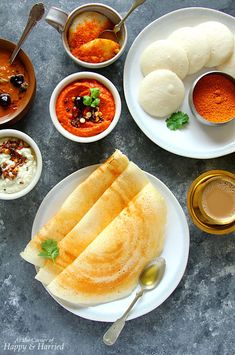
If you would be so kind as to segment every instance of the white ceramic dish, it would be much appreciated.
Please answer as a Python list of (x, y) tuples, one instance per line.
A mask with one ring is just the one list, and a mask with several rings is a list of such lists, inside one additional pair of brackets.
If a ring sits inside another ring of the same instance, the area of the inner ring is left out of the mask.
[[(157, 178), (147, 173), (150, 180), (153, 184), (162, 193), (166, 200), (168, 208), (168, 218), (166, 230), (166, 239), (164, 249), (162, 255), (166, 260), (166, 271), (163, 279), (158, 287), (154, 290), (145, 294), (141, 300), (135, 306), (128, 319), (133, 319), (143, 315), (151, 311), (156, 308), (166, 300), (178, 285), (184, 273), (187, 264), (189, 248), (189, 231), (185, 215), (177, 200), (169, 189)], [(44, 199), (36, 214), (32, 229), (32, 238), (40, 228), (54, 215), (58, 208), (73, 189), (87, 177), (98, 165), (94, 165), (82, 169), (68, 176), (53, 188)], [(70, 312), (78, 316), (96, 321), (104, 321), (111, 322), (116, 320), (126, 309), (134, 297), (136, 290), (129, 296), (120, 300), (93, 307), (76, 307), (71, 305), (52, 296), (59, 304)]]
[(166, 125), (165, 119), (153, 118), (143, 111), (137, 100), (139, 84), (143, 77), (140, 67), (140, 60), (141, 54), (146, 47), (155, 40), (166, 39), (172, 32), (178, 28), (186, 26), (193, 26), (205, 21), (218, 21), (223, 23), (229, 27), (235, 33), (235, 24), (234, 17), (215, 10), (203, 8), (185, 8), (170, 13), (158, 19), (150, 24), (141, 32), (135, 40), (130, 49), (125, 63), (124, 74), (124, 88), (126, 101), (131, 114), (139, 127), (152, 141), (161, 147), (173, 153), (187, 157), (203, 159), (214, 158), (235, 152), (235, 120), (225, 125), (218, 127), (207, 127), (199, 122), (195, 118), (191, 112), (188, 102), (188, 93), (191, 86), (197, 77), (208, 71), (206, 68), (193, 75), (187, 76), (184, 80), (186, 92), (183, 104), (180, 110), (187, 113), (190, 118), (190, 124), (182, 130), (174, 131), (169, 130)]
[[(49, 107), (50, 115), (53, 123), (56, 129), (65, 137), (73, 141), (81, 143), (89, 143), (97, 141), (103, 138), (109, 134), (113, 130), (117, 123), (120, 117), (121, 111), (121, 103), (120, 96), (116, 88), (112, 83), (112, 82), (102, 75), (96, 73), (88, 72), (79, 72), (70, 75), (64, 78), (56, 87), (53, 92), (51, 96)], [(109, 89), (113, 96), (115, 103), (116, 108), (115, 115), (111, 123), (106, 130), (94, 136), (88, 137), (80, 137), (73, 134), (64, 129), (58, 120), (55, 107), (58, 96), (63, 89), (68, 85), (73, 82), (82, 79), (93, 79), (98, 81), (102, 84)]]
[(0, 193), (0, 200), (10, 200), (17, 199), (25, 195), (31, 191), (34, 188), (38, 181), (41, 175), (42, 169), (42, 158), (41, 153), (37, 145), (33, 139), (31, 137), (24, 133), (20, 131), (12, 129), (2, 129), (4, 130), (0, 130), (0, 139), (6, 137), (13, 137), (21, 139), (27, 143), (29, 144), (29, 145), (33, 150), (35, 154), (37, 165), (36, 172), (34, 177), (30, 183), (23, 189), (22, 190), (15, 193), (8, 194), (4, 193)]

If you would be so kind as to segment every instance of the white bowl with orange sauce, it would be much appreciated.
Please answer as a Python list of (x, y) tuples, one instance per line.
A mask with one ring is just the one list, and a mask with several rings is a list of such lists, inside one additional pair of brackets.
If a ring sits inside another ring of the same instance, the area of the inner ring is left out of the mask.
[[(65, 137), (73, 141), (81, 143), (89, 143), (97, 141), (107, 136), (115, 127), (120, 117), (121, 111), (121, 100), (118, 91), (111, 81), (102, 75), (91, 72), (78, 72), (65, 77), (55, 88), (51, 96), (49, 107), (50, 115), (55, 128)], [(108, 97), (102, 96), (100, 98), (100, 111), (103, 116), (98, 123), (88, 119), (87, 121), (81, 124), (76, 117), (73, 116), (73, 105), (71, 101), (71, 97), (77, 97), (76, 92), (81, 89), (76, 84), (78, 83), (81, 87), (83, 83), (86, 91), (87, 90), (86, 81), (91, 84), (94, 88), (98, 85), (101, 89), (101, 94), (106, 95), (107, 92)], [(112, 105), (113, 109), (112, 120), (110, 116), (110, 112), (104, 113), (106, 104), (108, 108)], [(106, 124), (107, 119), (106, 115), (108, 115), (109, 122)], [(106, 127), (99, 133), (100, 128)], [(64, 96), (67, 89), (68, 95)], [(79, 133), (84, 129), (83, 133)], [(65, 120), (62, 119), (64, 115)]]

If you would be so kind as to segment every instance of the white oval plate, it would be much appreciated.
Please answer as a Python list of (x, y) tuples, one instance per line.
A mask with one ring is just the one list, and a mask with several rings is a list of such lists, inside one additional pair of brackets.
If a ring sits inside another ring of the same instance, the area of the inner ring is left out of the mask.
[(235, 120), (227, 124), (220, 127), (212, 127), (201, 124), (195, 119), (190, 110), (188, 102), (188, 93), (191, 86), (195, 79), (201, 74), (214, 69), (212, 68), (204, 69), (193, 75), (188, 76), (184, 79), (185, 89), (185, 96), (184, 101), (180, 110), (187, 113), (190, 118), (190, 122), (184, 129), (176, 131), (169, 130), (166, 126), (165, 119), (151, 117), (141, 108), (138, 102), (138, 88), (143, 76), (140, 67), (140, 59), (142, 51), (151, 43), (160, 39), (165, 39), (177, 28), (196, 25), (202, 22), (212, 20), (221, 22), (228, 26), (234, 34), (235, 30), (235, 22), (234, 17), (215, 10), (203, 8), (185, 8), (170, 13), (156, 20), (146, 27), (138, 36), (133, 43), (127, 56), (124, 69), (124, 89), (126, 101), (130, 112), (140, 129), (155, 143), (166, 150), (179, 155), (187, 157), (203, 159), (214, 158), (235, 152)]
[[(151, 311), (157, 307), (168, 298), (177, 286), (183, 275), (187, 264), (189, 248), (189, 230), (185, 215), (180, 205), (175, 197), (169, 189), (157, 178), (147, 173), (148, 177), (152, 183), (162, 194), (166, 200), (168, 208), (168, 219), (166, 229), (166, 239), (164, 249), (162, 255), (166, 260), (166, 271), (163, 279), (157, 288), (145, 294), (139, 302), (135, 306), (128, 319), (133, 319), (143, 315)], [(47, 195), (42, 202), (35, 217), (32, 229), (32, 237), (36, 234), (39, 229), (54, 215), (67, 196), (74, 190), (76, 186), (84, 180), (98, 165), (93, 165), (77, 171), (67, 177), (57, 184)], [(102, 321), (113, 322), (124, 312), (134, 297), (136, 289), (130, 296), (120, 300), (92, 307), (77, 307), (58, 299), (51, 295), (60, 305), (75, 315), (88, 319), (96, 321)]]

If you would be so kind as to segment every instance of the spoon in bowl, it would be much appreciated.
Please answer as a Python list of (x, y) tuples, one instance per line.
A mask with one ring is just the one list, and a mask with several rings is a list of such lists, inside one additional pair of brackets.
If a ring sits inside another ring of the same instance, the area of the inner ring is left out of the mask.
[(42, 17), (45, 11), (44, 6), (42, 3), (38, 3), (33, 6), (30, 11), (27, 23), (21, 37), (16, 46), (14, 50), (11, 55), (10, 60), (9, 58), (9, 63), (12, 64), (16, 57), (22, 45), (26, 39), (31, 30), (37, 23)]
[(107, 345), (113, 345), (116, 341), (125, 325), (125, 322), (131, 310), (137, 301), (143, 294), (145, 291), (149, 291), (155, 288), (161, 281), (165, 271), (166, 263), (164, 257), (159, 257), (148, 264), (141, 273), (139, 277), (139, 283), (141, 288), (139, 292), (137, 292), (136, 296), (128, 308), (122, 316), (114, 322), (111, 326), (106, 332), (103, 337), (103, 342)]
[(117, 24), (116, 24), (112, 30), (108, 29), (103, 31), (99, 36), (99, 38), (110, 39), (114, 41), (119, 42), (119, 40), (117, 36), (117, 34), (120, 30), (123, 24), (132, 12), (139, 6), (143, 4), (146, 0), (135, 0), (127, 13), (121, 21)]

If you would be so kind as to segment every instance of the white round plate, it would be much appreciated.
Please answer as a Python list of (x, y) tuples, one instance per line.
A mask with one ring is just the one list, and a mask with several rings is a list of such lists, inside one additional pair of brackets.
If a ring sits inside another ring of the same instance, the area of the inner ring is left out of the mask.
[[(189, 231), (185, 215), (179, 203), (170, 190), (157, 178), (147, 173), (148, 176), (153, 185), (160, 191), (166, 200), (168, 208), (168, 219), (166, 229), (166, 239), (164, 249), (162, 255), (166, 260), (166, 270), (163, 279), (157, 288), (145, 294), (139, 302), (135, 306), (128, 319), (133, 319), (143, 315), (151, 311), (157, 307), (168, 298), (177, 286), (183, 275), (187, 264), (189, 248)], [(84, 180), (98, 165), (94, 165), (82, 169), (75, 172), (64, 179), (51, 190), (44, 199), (39, 208), (35, 217), (32, 229), (32, 237), (36, 234), (39, 229), (52, 217), (69, 194), (74, 190), (76, 186)], [(92, 307), (77, 307), (58, 299), (51, 295), (61, 306), (78, 316), (91, 320), (113, 322), (123, 313), (134, 298), (135, 290), (130, 296), (120, 300)]]
[(181, 27), (190, 26), (194, 26), (205, 21), (218, 21), (223, 23), (228, 26), (233, 33), (235, 32), (235, 22), (234, 17), (215, 10), (204, 8), (185, 8), (167, 14), (156, 20), (146, 27), (138, 36), (133, 43), (130, 49), (126, 59), (124, 71), (124, 89), (126, 101), (130, 112), (140, 129), (155, 143), (161, 147), (173, 153), (187, 157), (203, 159), (214, 158), (235, 152), (235, 120), (227, 124), (220, 127), (211, 127), (202, 124), (195, 119), (190, 110), (188, 102), (188, 93), (191, 86), (195, 79), (202, 74), (214, 68), (204, 69), (193, 75), (188, 76), (184, 79), (185, 89), (185, 96), (184, 101), (180, 110), (187, 113), (190, 118), (190, 122), (183, 130), (172, 131), (167, 128), (164, 118), (155, 118), (147, 114), (140, 106), (138, 102), (138, 91), (139, 85), (143, 77), (140, 67), (140, 58), (143, 51), (148, 45), (157, 40), (161, 39), (165, 39), (175, 30)]

